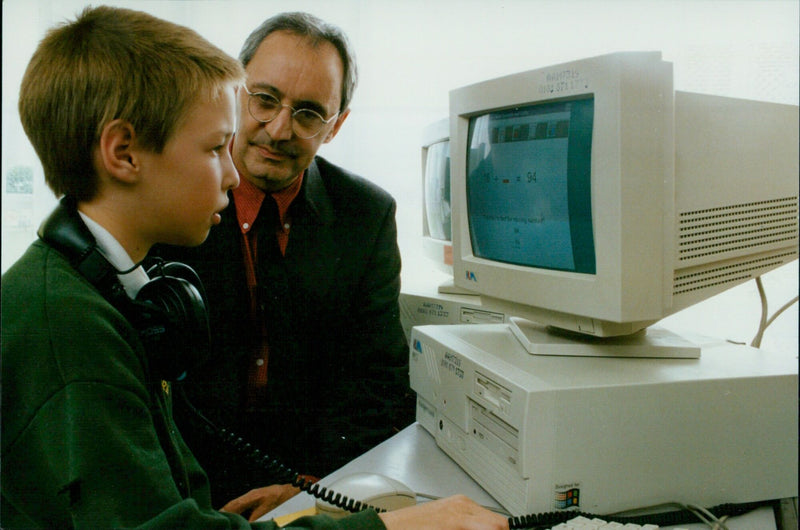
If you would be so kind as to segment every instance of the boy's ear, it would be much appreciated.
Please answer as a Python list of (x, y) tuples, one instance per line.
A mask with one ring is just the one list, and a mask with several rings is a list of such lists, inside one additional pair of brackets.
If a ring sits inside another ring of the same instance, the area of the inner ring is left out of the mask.
[(138, 179), (139, 165), (138, 152), (134, 149), (135, 137), (135, 132), (132, 124), (124, 120), (118, 119), (108, 123), (102, 130), (99, 145), (99, 156), (102, 167), (110, 176), (126, 183), (133, 183)]

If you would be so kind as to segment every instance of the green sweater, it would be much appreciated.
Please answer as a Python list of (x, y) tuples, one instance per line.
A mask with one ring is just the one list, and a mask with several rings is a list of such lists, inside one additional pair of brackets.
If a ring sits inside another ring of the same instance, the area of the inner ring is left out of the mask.
[[(2, 278), (2, 448), (0, 528), (191, 528), (214, 529), (245, 528), (277, 528), (274, 522), (249, 523), (239, 515), (220, 513), (211, 507), (208, 480), (172, 421), (170, 384), (147, 377), (143, 347), (135, 330), (111, 304), (58, 253), (38, 240)], [(384, 529), (377, 515), (370, 510), (336, 522), (324, 516), (303, 518), (289, 528)]]

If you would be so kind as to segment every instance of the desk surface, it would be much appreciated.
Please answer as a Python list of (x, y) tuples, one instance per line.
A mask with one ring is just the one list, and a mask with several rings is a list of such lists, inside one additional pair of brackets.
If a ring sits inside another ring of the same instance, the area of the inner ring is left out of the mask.
[[(326, 485), (347, 474), (365, 471), (379, 473), (401, 481), (419, 494), (442, 497), (458, 494), (464, 494), (480, 504), (492, 508), (499, 508), (499, 504), (437, 446), (433, 437), (419, 425), (415, 423), (323, 479), (319, 483)], [(765, 507), (745, 515), (731, 519), (726, 524), (730, 530), (767, 530), (777, 528), (771, 508)], [(262, 521), (304, 510), (314, 505), (314, 498), (305, 493), (301, 493), (264, 516)], [(708, 529), (705, 525), (697, 523), (678, 527), (694, 530)], [(666, 529), (675, 527), (661, 527)]]

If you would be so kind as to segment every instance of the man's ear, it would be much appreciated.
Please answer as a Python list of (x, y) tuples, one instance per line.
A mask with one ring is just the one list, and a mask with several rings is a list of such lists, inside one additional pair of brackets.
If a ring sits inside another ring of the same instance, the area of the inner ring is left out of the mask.
[(134, 150), (135, 134), (133, 126), (128, 121), (117, 119), (108, 123), (102, 130), (99, 145), (99, 156), (102, 167), (111, 177), (126, 183), (133, 183), (138, 179), (139, 165), (138, 153)]
[(323, 141), (323, 143), (329, 143), (337, 135), (339, 130), (346, 119), (349, 116), (350, 110), (349, 108), (342, 113), (338, 116), (334, 125), (334, 126), (328, 134)]

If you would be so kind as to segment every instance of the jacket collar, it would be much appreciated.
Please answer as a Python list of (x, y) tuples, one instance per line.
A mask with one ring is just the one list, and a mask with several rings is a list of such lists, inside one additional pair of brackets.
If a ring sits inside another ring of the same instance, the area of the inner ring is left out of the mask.
[(320, 223), (326, 225), (332, 224), (335, 220), (335, 213), (332, 204), (331, 199), (319, 169), (317, 161), (319, 157), (315, 157), (311, 164), (306, 171), (306, 175), (303, 185), (304, 189), (300, 196), (304, 198), (310, 209), (315, 215)]

